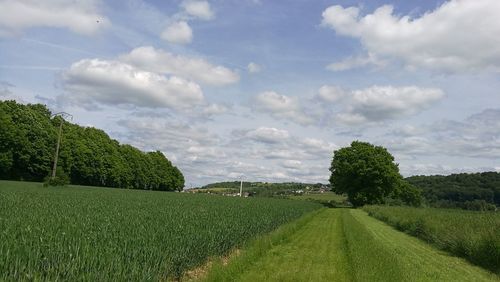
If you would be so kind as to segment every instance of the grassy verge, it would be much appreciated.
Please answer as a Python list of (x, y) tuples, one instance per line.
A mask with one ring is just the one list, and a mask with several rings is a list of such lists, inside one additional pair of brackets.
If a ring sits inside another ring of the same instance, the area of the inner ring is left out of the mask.
[(206, 281), (234, 281), (252, 265), (257, 261), (264, 256), (274, 247), (289, 243), (291, 236), (308, 224), (317, 214), (324, 212), (324, 209), (322, 209), (308, 214), (293, 222), (283, 225), (273, 232), (269, 234), (260, 236), (249, 242), (245, 247), (241, 249), (238, 256), (232, 257), (228, 265), (226, 258), (220, 258), (213, 261), (206, 275), (200, 279)]
[(230, 260), (227, 265), (220, 262), (208, 271), (205, 281), (378, 281), (499, 281), (498, 277), (478, 267), (471, 265), (462, 259), (450, 256), (415, 238), (397, 231), (382, 222), (370, 217), (363, 210), (343, 209), (324, 209), (304, 217), (300, 221), (284, 226), (276, 232), (255, 241), (249, 246), (243, 249), (240, 256)]
[(433, 244), (439, 248), (465, 258), (471, 262), (494, 272), (500, 275), (500, 213), (494, 212), (474, 212), (470, 211), (421, 208), (369, 206), (364, 208), (370, 215), (387, 223), (402, 231), (422, 239)]

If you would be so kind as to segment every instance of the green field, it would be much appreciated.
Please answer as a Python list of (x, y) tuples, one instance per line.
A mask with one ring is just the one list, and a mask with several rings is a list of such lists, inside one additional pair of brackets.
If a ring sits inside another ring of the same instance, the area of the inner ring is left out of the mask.
[(418, 239), (397, 231), (385, 224), (368, 216), (363, 210), (345, 209), (323, 209), (316, 213), (308, 216), (292, 224), (281, 228), (275, 233), (257, 240), (237, 257), (231, 260), (228, 265), (217, 263), (208, 271), (205, 281), (499, 281), (498, 277), (461, 259), (437, 250)]
[(312, 193), (295, 196), (290, 196), (290, 199), (295, 199), (308, 200), (308, 199), (312, 200), (327, 201), (332, 201), (338, 203), (342, 203), (347, 200), (347, 197), (343, 195), (339, 195), (335, 193), (331, 192), (325, 192), (323, 193)]
[(378, 219), (384, 221), (402, 231), (409, 233), (435, 245), (437, 247), (467, 259), (472, 262), (500, 274), (500, 213), (496, 212), (485, 212), (444, 209), (397, 207), (368, 206), (364, 208), (369, 214)]
[(210, 256), (220, 256), (259, 234), (264, 234), (321, 206), (314, 203), (262, 198), (252, 199), (147, 191), (71, 186), (62, 188), (44, 187), (39, 183), (0, 181), (0, 280), (87, 280), (91, 281), (142, 280), (161, 280), (181, 276), (183, 272), (204, 263)]
[[(343, 208), (327, 209), (303, 196), (297, 196), (304, 200), (227, 197), (210, 195), (71, 186), (62, 188), (44, 187), (39, 183), (0, 181), (0, 280), (81, 280), (104, 281), (129, 280), (185, 280), (194, 279), (212, 281), (500, 281), (499, 276), (485, 269), (496, 270), (490, 266), (498, 262), (498, 242), (499, 218), (497, 213), (468, 212), (457, 210), (418, 209), (394, 207), (365, 207), (371, 214), (402, 230), (422, 238), (446, 250), (455, 251), (450, 246), (460, 247), (469, 254), (477, 254), (491, 264), (481, 264), (467, 257), (484, 268), (472, 265), (464, 259), (452, 255), (371, 217), (364, 210)], [(332, 200), (340, 200), (337, 195), (327, 193), (315, 195)]]

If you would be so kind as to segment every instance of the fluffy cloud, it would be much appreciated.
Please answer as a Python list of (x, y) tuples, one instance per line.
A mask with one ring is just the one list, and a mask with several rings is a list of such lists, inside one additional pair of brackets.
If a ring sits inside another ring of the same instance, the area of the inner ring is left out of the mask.
[(340, 100), (346, 96), (346, 91), (341, 88), (337, 86), (325, 85), (323, 85), (318, 91), (317, 97), (321, 100), (328, 102), (335, 102)]
[(462, 121), (448, 120), (443, 120), (435, 122), (429, 125), (422, 125), (418, 127), (406, 126), (400, 129), (394, 130), (389, 134), (395, 138), (383, 140), (383, 142), (390, 150), (402, 155), (414, 158), (418, 156), (438, 156), (436, 155), (455, 157), (455, 156), (489, 159), (496, 159), (500, 158), (500, 109), (488, 109), (471, 116)]
[(331, 149), (336, 146), (324, 140), (308, 138), (304, 139), (299, 136), (293, 135), (286, 130), (269, 127), (260, 127), (250, 130), (235, 130), (231, 136), (223, 138), (216, 134), (211, 133), (207, 128), (194, 126), (189, 123), (162, 117), (141, 117), (135, 116), (118, 122), (125, 131), (120, 136), (120, 141), (134, 145), (144, 150), (160, 150), (180, 168), (187, 178), (187, 182), (204, 183), (233, 180), (243, 175), (251, 181), (284, 181), (325, 182), (328, 178), (328, 167), (331, 160)]
[[(418, 17), (395, 15), (393, 7), (389, 5), (381, 6), (372, 13), (362, 16), (359, 8), (355, 7), (329, 6), (322, 14), (322, 24), (335, 30), (338, 34), (358, 38), (366, 49), (372, 54), (394, 58), (401, 60), (410, 67), (421, 67), (441, 69), (449, 71), (460, 71), (493, 68), (500, 69), (500, 37), (495, 35), (500, 34), (500, 21), (498, 21), (498, 11), (500, 11), (500, 1), (494, 0), (451, 0), (432, 11), (427, 12)], [(341, 64), (336, 68), (342, 68)]]
[(277, 118), (289, 120), (303, 125), (308, 125), (313, 123), (314, 119), (305, 114), (305, 111), (301, 107), (297, 98), (281, 95), (273, 91), (268, 91), (260, 93), (256, 96), (254, 105), (253, 106), (254, 110), (270, 114)]
[(180, 44), (186, 44), (191, 43), (193, 37), (193, 33), (191, 28), (186, 21), (179, 21), (173, 23), (166, 27), (166, 29), (162, 32), (161, 37), (162, 39), (171, 43)]
[(203, 114), (208, 115), (213, 115), (226, 113), (229, 109), (224, 105), (222, 105), (213, 103), (208, 105), (202, 110)]
[(148, 71), (176, 75), (194, 80), (198, 82), (217, 86), (231, 84), (239, 81), (239, 75), (234, 71), (222, 66), (213, 65), (201, 58), (193, 58), (176, 55), (165, 51), (148, 46), (133, 49), (131, 52), (120, 57), (121, 60), (125, 62)]
[(210, 20), (214, 18), (215, 14), (211, 8), (209, 3), (207, 1), (189, 0), (184, 0), (181, 5), (186, 13), (189, 15), (199, 19), (206, 20)]
[(253, 62), (250, 62), (247, 67), (248, 72), (251, 73), (257, 73), (261, 71), (262, 69), (263, 68), (259, 65)]
[(289, 138), (289, 134), (288, 131), (274, 128), (264, 127), (259, 127), (259, 128), (247, 132), (245, 136), (251, 139), (259, 142), (270, 143), (276, 143), (281, 142)]
[(175, 109), (189, 108), (203, 101), (203, 94), (199, 85), (184, 79), (173, 76), (169, 78), (152, 72), (143, 71), (131, 65), (116, 61), (110, 61), (95, 59), (85, 59), (75, 63), (66, 71), (62, 75), (63, 84), (68, 94), (62, 97), (74, 103), (83, 104), (101, 103), (110, 105), (127, 104), (150, 108), (164, 107)]
[(319, 155), (323, 155), (330, 156), (336, 148), (338, 150), (338, 146), (333, 143), (324, 140), (313, 138), (304, 138), (306, 139), (299, 140), (297, 143), (301, 145), (301, 147), (306, 153), (307, 154), (318, 156)]
[(330, 64), (326, 67), (328, 70), (335, 71), (343, 71), (363, 67), (371, 65), (377, 67), (382, 67), (386, 65), (386, 62), (379, 59), (373, 54), (369, 54), (363, 56), (349, 57), (337, 62)]
[(302, 162), (298, 160), (285, 160), (282, 165), (283, 167), (291, 169), (297, 169), (301, 168), (302, 164)]
[(95, 33), (100, 29), (110, 25), (110, 21), (98, 12), (99, 2), (94, 0), (74, 1), (52, 0), (37, 1), (35, 0), (2, 0), (0, 3), (0, 36), (7, 36), (19, 33), (26, 29), (37, 27), (43, 27), (64, 28), (80, 34), (91, 35)]
[(337, 115), (338, 120), (348, 124), (356, 124), (370, 122), (376, 122), (404, 117), (416, 114), (430, 107), (430, 106), (444, 97), (444, 93), (439, 89), (433, 88), (421, 88), (413, 86), (402, 87), (384, 86), (372, 86), (372, 87), (360, 90), (354, 90), (350, 96), (349, 104), (346, 111)]

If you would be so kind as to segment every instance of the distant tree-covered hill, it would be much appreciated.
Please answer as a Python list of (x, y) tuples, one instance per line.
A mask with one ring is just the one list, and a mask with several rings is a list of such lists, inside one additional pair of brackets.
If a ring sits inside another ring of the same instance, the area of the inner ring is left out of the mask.
[[(178, 168), (172, 165), (170, 161), (160, 152), (143, 152), (129, 145), (122, 144), (110, 138), (104, 131), (91, 127), (84, 127), (64, 121), (62, 138), (57, 171), (59, 175), (69, 177), (71, 184), (142, 189), (157, 190), (172, 190), (181, 189), (184, 185), (184, 177)], [(60, 117), (51, 118), (51, 113), (46, 106), (39, 104), (31, 104), (25, 105), (10, 101), (0, 101), (0, 179), (40, 181), (49, 175), (52, 167), (57, 138), (57, 134), (61, 121)]]
[(467, 205), (472, 205), (484, 202), (500, 206), (500, 173), (496, 172), (484, 172), (480, 173), (467, 173), (453, 174), (446, 176), (439, 175), (429, 176), (414, 176), (406, 178), (407, 181), (419, 188), (423, 190), (423, 196), (431, 203), (439, 206), (460, 207), (467, 208)]
[[(280, 196), (292, 194), (298, 191), (317, 191), (321, 189), (325, 189), (329, 190), (329, 185), (318, 183), (313, 184), (292, 182), (280, 183), (258, 182), (243, 182), (244, 191), (249, 192), (253, 195), (262, 196)], [(236, 190), (240, 188), (240, 181), (233, 181), (231, 182), (223, 182), (211, 183), (200, 188), (203, 189), (210, 189), (219, 188), (234, 189)]]

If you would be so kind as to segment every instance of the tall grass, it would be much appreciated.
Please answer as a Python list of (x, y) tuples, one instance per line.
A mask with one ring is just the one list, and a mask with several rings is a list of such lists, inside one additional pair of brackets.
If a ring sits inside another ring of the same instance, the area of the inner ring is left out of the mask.
[(429, 242), (442, 249), (450, 252), (458, 256), (463, 257), (473, 263), (500, 274), (500, 213), (496, 212), (476, 212), (470, 211), (424, 208), (396, 207), (368, 206), (362, 208), (370, 214), (369, 215), (386, 222), (391, 225), (400, 230)]
[(247, 199), (205, 195), (98, 188), (87, 188), (72, 186), (64, 188), (48, 188), (36, 183), (6, 182), (0, 181), (0, 280), (89, 280), (93, 281), (140, 280), (161, 280), (180, 277), (187, 269), (194, 268), (204, 263), (208, 257), (222, 255), (257, 235), (268, 232), (321, 206), (313, 203), (261, 198), (257, 199)]

